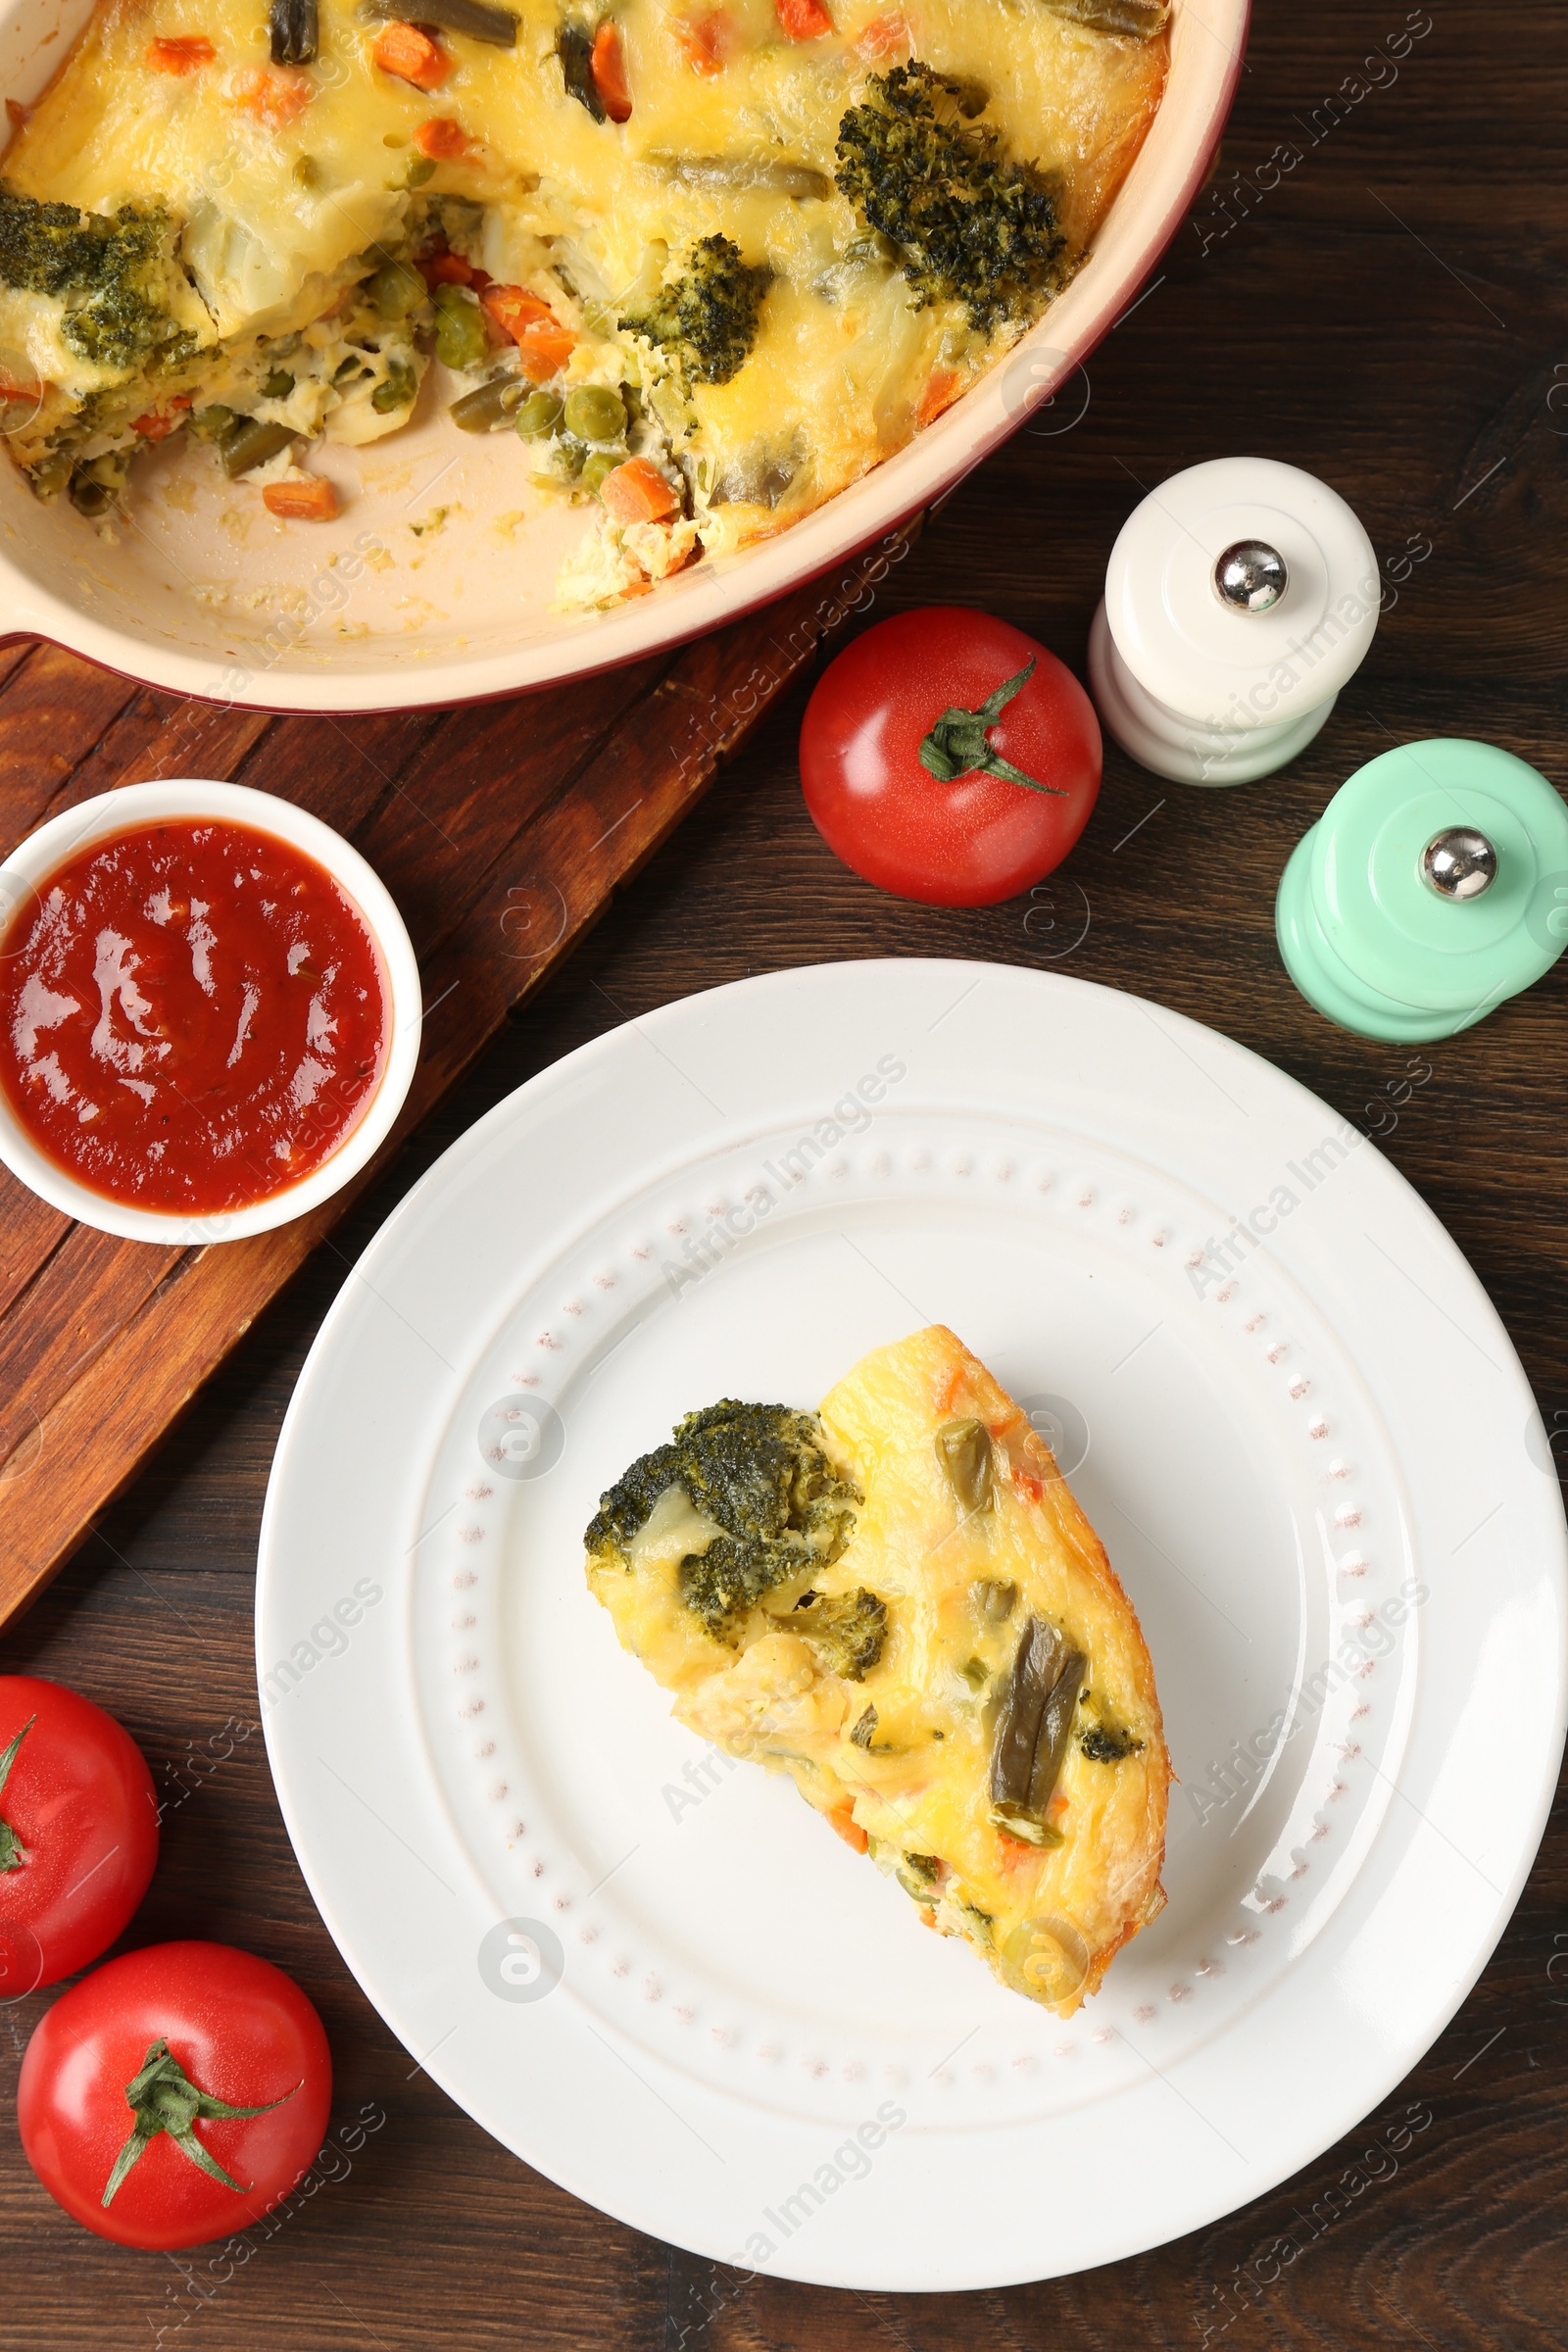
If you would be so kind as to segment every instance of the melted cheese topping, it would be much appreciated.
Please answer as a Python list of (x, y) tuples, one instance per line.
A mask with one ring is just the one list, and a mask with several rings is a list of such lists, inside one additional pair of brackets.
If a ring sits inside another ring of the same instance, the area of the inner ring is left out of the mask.
[[(809, 1641), (789, 1628), (802, 1579), (751, 1610), (733, 1647), (708, 1634), (679, 1596), (680, 1552), (702, 1549), (707, 1526), (678, 1487), (665, 1491), (630, 1558), (590, 1558), (589, 1585), (611, 1610), (619, 1638), (677, 1697), (676, 1716), (728, 1753), (790, 1772), (805, 1798), (906, 1886), (930, 1926), (968, 1938), (1004, 1984), (1069, 2015), (1098, 1984), (1115, 1950), (1158, 1912), (1169, 1768), (1151, 1661), (1134, 1611), (1048, 1448), (981, 1363), (948, 1330), (937, 1326), (865, 1357), (821, 1404), (823, 1446), (865, 1496), (851, 1541), (833, 1565), (808, 1577), (823, 1596), (871, 1590), (886, 1603), (886, 1636), (878, 1661), (857, 1682), (827, 1670)], [(1029, 1618), (1048, 1620), (1088, 1659), (1072, 1737), (1048, 1813), (1057, 1842), (1042, 1848), (1007, 1835), (993, 1820), (988, 1778), (999, 1698)], [(963, 1512), (935, 1446), (942, 1427), (973, 1417), (990, 1435), (995, 1476), (990, 1509)], [(1083, 1737), (1102, 1727), (1129, 1749), (1115, 1761), (1096, 1761)]]
[[(513, 50), (443, 32), (450, 73), (434, 93), (418, 90), (374, 64), (376, 32), (348, 0), (320, 0), (319, 57), (301, 71), (270, 68), (264, 0), (110, 0), (5, 156), (5, 179), (18, 192), (106, 214), (128, 202), (166, 206), (178, 229), (178, 260), (191, 284), (175, 305), (207, 349), (301, 329), (404, 238), (428, 199), (458, 195), (483, 208), (482, 224), (463, 248), (495, 278), (535, 290), (583, 337), (564, 381), (636, 384), (651, 363), (616, 331), (623, 306), (648, 299), (697, 239), (721, 234), (773, 273), (753, 351), (736, 375), (662, 404), (654, 454), (680, 466), (692, 552), (732, 546), (786, 525), (903, 444), (1021, 331), (1018, 319), (985, 342), (953, 301), (917, 309), (906, 280), (832, 185), (839, 123), (873, 73), (906, 54), (983, 88), (1005, 152), (1059, 175), (1061, 221), (1076, 252), (1090, 236), (1139, 146), (1163, 87), (1167, 43), (1103, 35), (1038, 0), (834, 0), (829, 33), (787, 39), (771, 0), (617, 0), (614, 12), (633, 109), (625, 124), (597, 121), (566, 89), (557, 49), (564, 15), (557, 0), (514, 0), (519, 31)], [(0, 375), (57, 388), (20, 459), (36, 466), (104, 377), (61, 342), (58, 303), (0, 289)], [(434, 116), (457, 122), (470, 143), (410, 192), (415, 131)], [(178, 36), (210, 42), (212, 61), (180, 74), (152, 70), (149, 42)], [(110, 408), (100, 446), (117, 450), (158, 388), (144, 383)], [(178, 378), (209, 400), (247, 384), (199, 366)], [(625, 535), (611, 533), (605, 600), (625, 591)], [(319, 430), (329, 399), (278, 414), (300, 432)], [(705, 73), (692, 60), (710, 27), (723, 64)], [(371, 422), (363, 388), (360, 439), (404, 419)], [(591, 561), (575, 593), (596, 601)], [(631, 573), (659, 576), (630, 551)]]

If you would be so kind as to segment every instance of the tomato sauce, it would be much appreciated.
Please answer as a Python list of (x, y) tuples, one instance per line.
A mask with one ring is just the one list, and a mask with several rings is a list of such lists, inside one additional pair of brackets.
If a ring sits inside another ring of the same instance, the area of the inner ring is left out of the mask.
[(364, 1114), (379, 1084), (389, 1046), (390, 990), (378, 949), (359, 909), (323, 866), (285, 841), (250, 827), (221, 821), (169, 820), (95, 841), (58, 867), (18, 911), (0, 947), (0, 1088), (37, 1147), (74, 1179), (120, 1202), (196, 1216), (253, 1205), (300, 1182), (331, 1155)]

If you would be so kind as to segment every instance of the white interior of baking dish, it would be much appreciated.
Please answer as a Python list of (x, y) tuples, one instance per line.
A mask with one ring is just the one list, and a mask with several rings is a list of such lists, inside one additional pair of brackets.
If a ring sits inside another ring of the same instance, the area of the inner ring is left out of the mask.
[[(1235, 87), (1249, 0), (1177, 0), (1170, 79), (1151, 132), (1080, 275), (1012, 354), (946, 416), (886, 464), (787, 533), (723, 561), (702, 563), (647, 597), (608, 613), (564, 617), (549, 603), (559, 561), (588, 518), (527, 487), (511, 435), (465, 436), (444, 416), (443, 370), (433, 367), (413, 423), (366, 449), (318, 445), (311, 465), (336, 481), (343, 511), (331, 524), (281, 524), (249, 490), (182, 454), (181, 439), (137, 463), (130, 511), (94, 529), (63, 500), (42, 507), (10, 465), (0, 466), (0, 634), (40, 633), (160, 688), (270, 709), (342, 711), (440, 704), (511, 692), (641, 657), (698, 634), (824, 571), (949, 488), (1062, 381), (1116, 318), (1190, 203)], [(81, 0), (0, 0), (0, 94), (25, 102), (39, 95), (91, 11)]]

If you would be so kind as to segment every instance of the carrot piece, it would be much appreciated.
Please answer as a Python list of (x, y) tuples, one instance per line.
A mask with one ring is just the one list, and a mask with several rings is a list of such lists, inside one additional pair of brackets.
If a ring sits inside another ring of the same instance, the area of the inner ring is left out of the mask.
[(600, 24), (595, 34), (591, 56), (591, 74), (595, 86), (609, 120), (621, 124), (631, 118), (632, 105), (626, 78), (623, 52), (619, 32), (615, 24), (608, 20)]
[(301, 480), (285, 480), (265, 485), (263, 491), (264, 504), (270, 513), (282, 518), (309, 520), (323, 520), (335, 518), (338, 513), (336, 491), (331, 481), (322, 477), (311, 477)]
[(613, 519), (623, 524), (664, 519), (679, 511), (679, 496), (655, 466), (647, 459), (633, 458), (608, 473), (601, 487), (601, 499)]
[(166, 409), (152, 411), (132, 420), (132, 429), (150, 444), (160, 442), (171, 434), (182, 420), (182, 413), (192, 406), (192, 395), (178, 395), (171, 399)]
[(459, 122), (449, 118), (432, 118), (418, 124), (414, 134), (414, 143), (421, 155), (435, 161), (455, 160), (465, 155), (469, 142)]
[(728, 10), (716, 8), (699, 17), (678, 23), (676, 28), (688, 63), (694, 71), (707, 77), (714, 77), (723, 71), (736, 44), (736, 25)]
[(542, 320), (527, 328), (516, 338), (521, 373), (534, 383), (544, 383), (558, 373), (570, 357), (578, 341), (573, 332), (553, 318), (547, 323)]
[(560, 320), (541, 298), (518, 286), (487, 284), (480, 296), (482, 307), (503, 334), (517, 345), (522, 372), (532, 382), (545, 382), (565, 364), (577, 342), (576, 334)]
[(776, 16), (781, 28), (790, 40), (803, 41), (821, 37), (834, 29), (832, 21), (820, 0), (775, 0)]
[(22, 381), (12, 377), (6, 370), (0, 368), (0, 404), (25, 400), (36, 401), (42, 398), (44, 387), (41, 381)]
[(440, 284), (471, 285), (474, 275), (473, 267), (461, 255), (448, 251), (443, 251), (420, 260), (416, 266), (428, 288), (432, 290)]
[(451, 72), (452, 60), (442, 47), (415, 24), (399, 21), (388, 24), (376, 38), (371, 52), (375, 65), (386, 73), (427, 92), (439, 87)]
[[(837, 1835), (858, 1853), (864, 1854), (868, 1846), (868, 1834), (855, 1821), (851, 1804), (847, 1803), (826, 1814), (825, 1819)], [(628, 468), (617, 469), (623, 472)]]
[(912, 45), (908, 26), (902, 17), (888, 16), (875, 19), (863, 27), (856, 43), (858, 53), (869, 58), (882, 58), (908, 48)]
[(917, 400), (915, 412), (917, 422), (922, 426), (928, 425), (950, 406), (960, 390), (962, 379), (957, 371), (940, 368), (933, 370)]
[(510, 338), (515, 341), (527, 327), (546, 320), (554, 320), (554, 315), (542, 298), (523, 288), (509, 284), (492, 284), (485, 289), (481, 298), (483, 306), (495, 321)]
[(150, 41), (145, 56), (146, 65), (152, 71), (168, 74), (187, 75), (212, 63), (217, 55), (214, 45), (203, 36), (159, 36)]
[(252, 68), (235, 74), (229, 86), (233, 102), (270, 129), (280, 129), (296, 119), (314, 95), (310, 75), (284, 68), (278, 70)]

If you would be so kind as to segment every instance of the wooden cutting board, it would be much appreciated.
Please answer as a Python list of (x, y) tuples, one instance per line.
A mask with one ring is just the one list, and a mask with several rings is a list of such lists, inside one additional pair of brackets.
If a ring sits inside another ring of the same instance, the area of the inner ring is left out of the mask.
[(292, 718), (159, 697), (45, 643), (0, 648), (0, 832), (6, 853), (48, 816), (112, 787), (162, 776), (232, 780), (297, 802), (349, 837), (380, 874), (401, 908), (420, 962), (426, 1010), (420, 1062), (403, 1114), (382, 1152), (351, 1186), (300, 1221), (246, 1242), (188, 1250), (120, 1240), (72, 1222), (0, 1170), (0, 1626), (38, 1592), (254, 1319), (519, 1002), (564, 958), (668, 833), (805, 662), (916, 534), (917, 524), (807, 590), (682, 652), (517, 700), (451, 710), (343, 718)]

